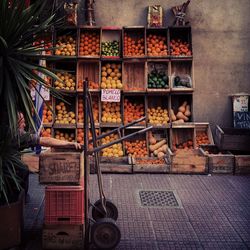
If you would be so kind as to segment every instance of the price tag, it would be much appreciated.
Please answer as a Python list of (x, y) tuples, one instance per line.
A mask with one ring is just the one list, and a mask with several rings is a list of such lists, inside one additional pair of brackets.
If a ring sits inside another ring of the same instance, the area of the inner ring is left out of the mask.
[(118, 89), (102, 89), (101, 94), (101, 101), (104, 102), (120, 102), (121, 91)]

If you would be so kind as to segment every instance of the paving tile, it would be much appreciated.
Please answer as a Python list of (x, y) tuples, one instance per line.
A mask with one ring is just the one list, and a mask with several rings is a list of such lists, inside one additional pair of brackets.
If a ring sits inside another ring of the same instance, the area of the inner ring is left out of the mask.
[(217, 205), (215, 206), (209, 206), (197, 204), (193, 205), (188, 204), (184, 206), (184, 208), (189, 220), (192, 221), (207, 221), (205, 220), (212, 221), (226, 221), (228, 220), (226, 216), (221, 209)]
[(240, 242), (202, 242), (203, 249), (207, 250), (211, 249), (212, 250), (244, 250), (248, 249), (246, 245), (244, 243)]
[(198, 241), (197, 235), (196, 235), (190, 222), (183, 222), (173, 221), (165, 222), (153, 221), (152, 223), (156, 237), (157, 241), (182, 241), (180, 242)]
[(201, 183), (203, 183), (207, 190), (228, 190), (233, 189), (234, 191), (234, 187), (229, 181), (230, 175), (211, 175), (213, 176), (208, 175), (206, 176), (200, 176)]
[(193, 204), (208, 205), (206, 206), (212, 205), (216, 205), (216, 201), (212, 195), (207, 191), (205, 190), (192, 190), (186, 189), (188, 190), (177, 190), (176, 192), (178, 195), (183, 205), (184, 206), (188, 204)]
[(212, 221), (205, 220), (207, 221), (192, 221), (191, 223), (194, 229), (194, 230), (198, 237), (201, 242), (241, 242), (241, 239), (238, 234), (230, 224), (229, 222), (225, 221), (218, 221), (210, 220)]
[(157, 243), (158, 242), (147, 241), (143, 240), (139, 240), (135, 242), (135, 241), (122, 240), (116, 248), (116, 250), (149, 250), (158, 250)]
[(117, 221), (117, 223), (122, 233), (121, 239), (124, 240), (129, 240), (137, 242), (137, 241), (142, 240), (150, 241), (155, 240), (154, 232), (153, 231), (152, 226), (150, 226), (150, 222), (146, 221), (131, 221), (119, 220), (121, 221)]
[[(117, 207), (119, 215), (117, 223), (120, 228), (122, 236), (121, 242), (116, 249), (148, 249), (150, 250), (167, 249), (250, 249), (250, 234), (249, 230), (250, 218), (249, 190), (250, 176), (215, 176), (195, 175), (137, 174), (133, 175), (123, 174), (103, 174), (103, 185), (105, 196), (113, 201)], [(31, 202), (25, 205), (25, 231), (30, 239), (25, 250), (42, 250), (41, 243), (41, 232), (43, 221), (43, 212), (44, 186), (38, 185), (38, 175), (30, 174), (30, 188)], [(182, 208), (174, 208), (144, 207), (141, 205), (138, 193), (139, 190), (175, 190), (182, 204)], [(99, 193), (96, 175), (91, 175), (89, 179), (89, 198), (93, 201), (99, 200)]]
[(149, 213), (147, 209), (148, 208), (142, 207), (137, 207), (128, 205), (122, 206), (121, 205), (116, 203), (118, 210), (120, 220), (121, 219), (127, 221), (149, 221), (150, 219)]
[(240, 236), (243, 241), (246, 242), (250, 241), (250, 221), (235, 221), (231, 223), (232, 226)]
[(182, 190), (205, 190), (206, 188), (206, 187), (200, 180), (200, 178), (207, 178), (207, 176), (191, 175), (168, 175), (170, 182), (171, 186), (173, 189)]
[(210, 193), (211, 195), (217, 203), (217, 204), (222, 205), (244, 205), (249, 204), (249, 201), (245, 198), (239, 193), (235, 190), (230, 189), (228, 190), (210, 190)]
[(199, 241), (189, 241), (185, 242), (179, 241), (159, 241), (157, 242), (158, 248), (160, 250), (179, 250), (177, 249), (186, 250), (191, 250), (189, 249), (195, 250), (195, 249), (199, 250), (204, 249)]
[(167, 223), (169, 221), (188, 221), (188, 217), (184, 209), (182, 208), (148, 208), (150, 219), (153, 221), (158, 221), (165, 222)]
[(230, 222), (239, 221), (248, 221), (250, 226), (250, 205), (242, 205), (238, 204), (234, 205), (230, 204), (231, 205), (224, 205), (220, 206), (220, 208), (221, 210)]

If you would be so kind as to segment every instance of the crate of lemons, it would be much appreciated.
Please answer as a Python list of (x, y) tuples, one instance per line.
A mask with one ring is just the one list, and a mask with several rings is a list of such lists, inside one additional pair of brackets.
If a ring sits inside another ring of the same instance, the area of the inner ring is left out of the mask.
[(54, 84), (56, 89), (62, 90), (73, 91), (76, 89), (76, 76), (68, 72), (60, 72), (56, 73), (57, 77), (61, 80), (56, 80)]
[(117, 63), (105, 63), (101, 68), (101, 88), (104, 89), (122, 89), (123, 87), (122, 81), (121, 80), (122, 76), (121, 69), (122, 68), (121, 64)]
[[(106, 148), (102, 149), (102, 153), (101, 153), (103, 157), (122, 157), (124, 154), (122, 147), (122, 143), (118, 143)], [(118, 135), (116, 134), (111, 134), (101, 139), (102, 146), (103, 145), (104, 145), (118, 139)], [(109, 130), (108, 130), (105, 132), (109, 132)]]
[(75, 124), (76, 122), (76, 116), (74, 112), (72, 111), (68, 111), (68, 109), (64, 102), (60, 102), (55, 106), (56, 110), (56, 114), (55, 123), (58, 124)]
[(118, 102), (103, 102), (102, 105), (102, 116), (101, 121), (104, 123), (122, 123), (121, 114), (120, 103)]

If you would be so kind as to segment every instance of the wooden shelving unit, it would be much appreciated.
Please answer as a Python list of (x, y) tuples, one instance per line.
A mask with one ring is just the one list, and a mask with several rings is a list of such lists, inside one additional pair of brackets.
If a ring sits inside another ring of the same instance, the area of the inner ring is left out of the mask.
[[(74, 140), (82, 142), (83, 134), (83, 106), (82, 102), (83, 80), (88, 77), (94, 105), (94, 114), (97, 131), (100, 134), (145, 115), (147, 121), (125, 130), (125, 134), (150, 125), (154, 127), (152, 132), (158, 142), (165, 139), (169, 149), (167, 150), (168, 160), (172, 161), (176, 153), (178, 146), (188, 141), (195, 150), (196, 128), (193, 113), (193, 94), (195, 87), (193, 68), (192, 42), (191, 27), (147, 28), (141, 26), (123, 27), (89, 27), (83, 26), (76, 28), (68, 28), (52, 35), (56, 45), (59, 37), (72, 36), (71, 42), (75, 41), (76, 55), (68, 56), (58, 52), (54, 55), (49, 55), (48, 58), (58, 59), (52, 62), (54, 68), (69, 71), (74, 74), (76, 83), (74, 91), (61, 92), (65, 97), (70, 99), (66, 109), (75, 114), (75, 124), (57, 123), (54, 115), (51, 122), (44, 124), (44, 128), (50, 128), (52, 137), (58, 136), (61, 129), (61, 137), (65, 140), (65, 133), (75, 136)], [(121, 90), (121, 99), (119, 103), (101, 103), (101, 90), (106, 88), (116, 88)], [(105, 157), (115, 155), (115, 161), (105, 161), (105, 171), (107, 170), (107, 166), (113, 162), (119, 162), (119, 158), (123, 161), (132, 155), (127, 152), (125, 140), (119, 147), (119, 155), (115, 149), (104, 153)], [(189, 106), (189, 113), (184, 122), (177, 118), (180, 106), (184, 103)], [(153, 155), (149, 148), (149, 132), (142, 137), (146, 144), (147, 157), (153, 159)], [(162, 172), (171, 172), (171, 161), (159, 164), (159, 170), (155, 164), (155, 173), (160, 171), (165, 163), (166, 167)], [(51, 98), (52, 107), (58, 114), (58, 100)], [(128, 162), (126, 173), (131, 167)], [(152, 173), (152, 167), (143, 169), (149, 169)], [(178, 172), (175, 165), (174, 172)], [(143, 139), (135, 138), (135, 141)], [(110, 170), (115, 169), (111, 165)], [(170, 114), (172, 109), (174, 115)]]

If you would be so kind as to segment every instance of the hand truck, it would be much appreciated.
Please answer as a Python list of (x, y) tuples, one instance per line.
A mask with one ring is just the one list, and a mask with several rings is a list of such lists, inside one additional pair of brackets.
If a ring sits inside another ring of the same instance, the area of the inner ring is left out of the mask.
[[(102, 175), (100, 167), (100, 161), (99, 152), (103, 149), (139, 134), (144, 133), (152, 128), (152, 126), (148, 127), (125, 136), (121, 136), (121, 131), (146, 119), (146, 117), (143, 117), (128, 124), (121, 126), (106, 133), (98, 136), (96, 134), (94, 119), (93, 115), (91, 95), (88, 88), (88, 78), (86, 78), (84, 82), (84, 89), (83, 93), (84, 103), (84, 148), (83, 146), (84, 154), (84, 180), (85, 222), (84, 229), (85, 227), (85, 248), (88, 249), (91, 243), (98, 249), (114, 249), (119, 244), (121, 236), (120, 230), (116, 223), (118, 216), (118, 212), (117, 208), (110, 200), (106, 199), (103, 189)], [(96, 170), (100, 199), (93, 204), (89, 201), (89, 174), (90, 176), (89, 158), (92, 154), (94, 158), (94, 165)], [(99, 145), (99, 140), (114, 133), (118, 133), (119, 138), (103, 145)], [(89, 128), (89, 123), (93, 139), (89, 140), (88, 136)], [(93, 142), (93, 148), (89, 149), (88, 144)], [(90, 213), (89, 208), (92, 208), (92, 219), (89, 215)]]

